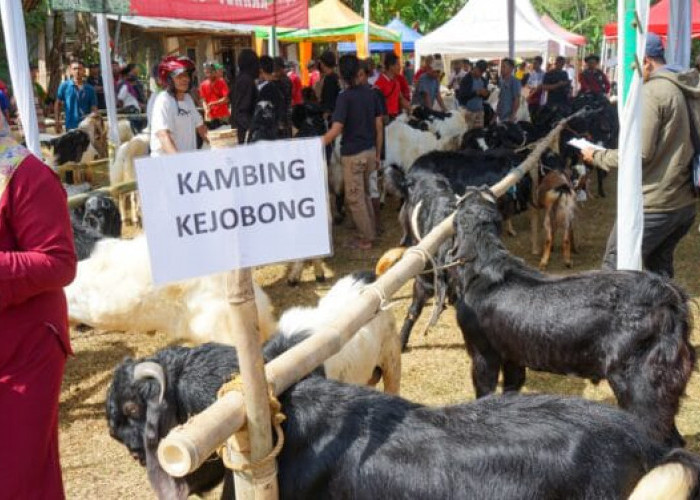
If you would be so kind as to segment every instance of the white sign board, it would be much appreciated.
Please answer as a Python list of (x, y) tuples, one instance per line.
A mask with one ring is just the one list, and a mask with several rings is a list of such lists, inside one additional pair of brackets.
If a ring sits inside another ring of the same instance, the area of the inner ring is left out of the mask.
[(331, 241), (328, 211), (326, 171), (322, 145), (319, 138), (258, 143), (230, 148), (191, 152), (136, 160), (136, 170), (154, 283), (159, 284), (240, 268), (331, 254)]

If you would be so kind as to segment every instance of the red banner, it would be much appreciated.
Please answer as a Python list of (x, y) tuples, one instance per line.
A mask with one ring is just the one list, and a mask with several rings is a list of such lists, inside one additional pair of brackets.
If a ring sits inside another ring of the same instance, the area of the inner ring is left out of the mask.
[(163, 17), (183, 19), (215, 21), (263, 26), (277, 26), (287, 28), (308, 28), (308, 0), (50, 0), (52, 8), (60, 10), (71, 10), (156, 17)]

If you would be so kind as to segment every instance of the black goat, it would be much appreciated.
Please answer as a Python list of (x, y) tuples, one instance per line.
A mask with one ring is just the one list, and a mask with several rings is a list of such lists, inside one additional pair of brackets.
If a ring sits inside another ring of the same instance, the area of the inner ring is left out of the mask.
[(53, 161), (54, 165), (59, 166), (68, 162), (80, 162), (83, 155), (88, 149), (91, 144), (90, 137), (85, 130), (75, 129), (69, 131), (62, 135), (48, 141), (48, 145), (53, 149)]
[(575, 375), (597, 381), (607, 379), (621, 407), (633, 413), (645, 424), (651, 436), (673, 446), (682, 446), (684, 442), (674, 423), (680, 400), (695, 364), (695, 351), (689, 341), (690, 321), (686, 292), (671, 281), (647, 272), (617, 271), (596, 271), (561, 277), (543, 275), (507, 252), (498, 235), (501, 217), (491, 196), (487, 191), (469, 188), (455, 219), (454, 246), (448, 257), (464, 264), (448, 269), (449, 288), (456, 296), (457, 319), (472, 361), (472, 377), (477, 397), (482, 397), (495, 391), (501, 369), (504, 376), (504, 391), (518, 391), (525, 382), (526, 368), (554, 373)]
[(307, 102), (293, 106), (292, 111), (291, 120), (293, 125), (298, 131), (295, 137), (300, 138), (322, 136), (327, 130), (326, 120), (323, 117), (323, 111), (319, 104), (312, 102)]
[[(232, 374), (239, 372), (239, 365), (235, 348), (220, 344), (209, 343), (193, 348), (174, 346), (163, 349), (152, 356), (137, 360), (126, 358), (116, 369), (106, 397), (106, 411), (110, 435), (126, 446), (133, 458), (137, 459), (147, 470), (150, 484), (160, 499), (186, 499), (188, 495), (199, 494), (210, 490), (225, 480), (222, 498), (233, 498), (233, 488), (232, 477), (218, 457), (212, 457), (199, 469), (183, 478), (173, 478), (161, 469), (157, 459), (157, 448), (160, 441), (174, 427), (185, 422), (191, 416), (199, 413), (213, 403), (222, 384), (231, 379)], [(278, 335), (264, 347), (263, 356), (266, 362), (309, 336), (301, 334), (293, 336)], [(322, 368), (316, 373), (323, 374)]]
[[(633, 492), (643, 499), (650, 490), (664, 496), (663, 479), (668, 479), (674, 490), (698, 499), (700, 458), (681, 449), (673, 449), (649, 438), (634, 416), (609, 406), (576, 398), (513, 395), (484, 398), (470, 403), (445, 407), (428, 407), (361, 387), (347, 385), (317, 377), (310, 377), (296, 384), (279, 397), (287, 419), (282, 425), (286, 441), (278, 460), (280, 499), (344, 498), (351, 499), (531, 499), (625, 499)], [(682, 473), (670, 480), (669, 466)]]
[(279, 137), (279, 131), (276, 111), (274, 105), (268, 101), (259, 101), (256, 105), (253, 117), (247, 134), (246, 143), (253, 143), (262, 140), (277, 140)]
[(419, 121), (424, 121), (443, 120), (451, 116), (452, 116), (452, 112), (442, 112), (435, 110), (431, 109), (421, 105), (421, 106), (414, 107), (411, 111), (411, 116), (415, 119)]
[[(151, 485), (160, 498), (185, 498), (189, 495), (207, 491), (218, 485), (224, 477), (225, 469), (221, 460), (217, 459), (208, 460), (203, 467), (182, 479), (173, 478), (165, 473), (157, 463), (157, 444), (173, 427), (186, 421), (189, 416), (199, 413), (215, 401), (217, 392), (223, 383), (231, 378), (232, 373), (240, 371), (235, 348), (218, 344), (205, 344), (196, 348), (168, 347), (151, 357), (139, 360), (125, 359), (115, 370), (113, 380), (107, 393), (106, 408), (110, 435), (125, 445), (133, 457), (147, 468)], [(228, 478), (223, 498), (230, 498), (232, 494), (232, 477)], [(138, 367), (149, 366), (142, 363), (149, 363), (156, 366), (140, 375)]]
[[(641, 496), (649, 490), (662, 494), (661, 485), (698, 498), (700, 458), (683, 450), (673, 449), (648, 438), (636, 417), (609, 406), (577, 398), (515, 395), (483, 398), (470, 403), (446, 407), (427, 407), (369, 389), (323, 379), (322, 367), (279, 396), (286, 419), (282, 424), (285, 442), (277, 461), (280, 499), (333, 498), (383, 499), (426, 498), (542, 498), (597, 499), (625, 498), (633, 493)], [(163, 437), (167, 427), (194, 409), (182, 400), (172, 403), (176, 397), (189, 397), (191, 401), (212, 401), (220, 383), (238, 368), (233, 348), (214, 354), (221, 346), (208, 345), (193, 349), (170, 347), (152, 357), (150, 365), (129, 360), (117, 369), (106, 400), (111, 433), (122, 442), (131, 444), (132, 455), (146, 463), (152, 478), (169, 483), (157, 492), (175, 500), (199, 491), (188, 486), (199, 476), (200, 484), (213, 484), (214, 473), (208, 483), (202, 479), (210, 472), (201, 469), (178, 481), (165, 474), (154, 459), (155, 437)], [(263, 352), (266, 361), (275, 358), (297, 342), (280, 334), (265, 345)], [(229, 473), (225, 473), (228, 481), (222, 497), (234, 498)], [(203, 465), (210, 468), (221, 461), (212, 459)]]

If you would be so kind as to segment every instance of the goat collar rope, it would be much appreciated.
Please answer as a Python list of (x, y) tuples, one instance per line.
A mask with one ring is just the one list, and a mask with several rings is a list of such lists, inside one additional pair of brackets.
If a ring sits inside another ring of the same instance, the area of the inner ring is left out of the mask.
[[(228, 440), (217, 450), (217, 454), (221, 457), (226, 467), (231, 470), (248, 474), (252, 477), (254, 481), (264, 480), (275, 474), (275, 460), (282, 450), (285, 440), (281, 425), (287, 417), (282, 413), (282, 406), (276, 396), (272, 385), (268, 385), (268, 389), (271, 419), (276, 435), (276, 444), (267, 456), (259, 460), (242, 463), (236, 463), (232, 460), (233, 436)], [(229, 392), (235, 391), (243, 393), (244, 387), (241, 376), (237, 374), (220, 388), (217, 394), (219, 399)], [(235, 434), (246, 433), (246, 425)]]

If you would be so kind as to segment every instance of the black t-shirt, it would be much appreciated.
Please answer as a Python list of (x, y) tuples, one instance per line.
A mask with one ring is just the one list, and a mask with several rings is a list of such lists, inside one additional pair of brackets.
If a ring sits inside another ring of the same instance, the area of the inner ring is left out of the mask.
[(341, 89), (340, 88), (339, 78), (337, 74), (332, 73), (324, 77), (322, 86), (320, 103), (322, 108), (325, 112), (333, 113), (336, 106), (336, 101)]
[(544, 85), (549, 85), (564, 81), (569, 82), (569, 85), (561, 87), (557, 89), (548, 91), (547, 105), (567, 104), (571, 87), (568, 75), (564, 70), (551, 70), (545, 74), (543, 82)]
[(258, 102), (267, 101), (271, 102), (275, 109), (278, 124), (282, 125), (286, 120), (286, 111), (284, 99), (279, 83), (275, 81), (269, 81), (259, 88), (258, 97)]
[(346, 156), (354, 155), (376, 147), (376, 131), (375, 120), (382, 115), (379, 99), (373, 90), (368, 86), (349, 87), (339, 94), (335, 106), (332, 121), (342, 123), (344, 127), (341, 142), (341, 155)]

